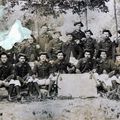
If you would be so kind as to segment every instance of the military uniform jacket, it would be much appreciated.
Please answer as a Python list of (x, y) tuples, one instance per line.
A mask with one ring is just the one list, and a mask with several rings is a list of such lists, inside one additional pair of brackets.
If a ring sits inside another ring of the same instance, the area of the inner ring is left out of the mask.
[(65, 61), (68, 63), (70, 59), (71, 54), (72, 52), (73, 58), (74, 56), (77, 60), (78, 56), (76, 49), (77, 48), (75, 42), (73, 41), (69, 43), (67, 42), (63, 43), (62, 48), (63, 53), (67, 56), (65, 56)]
[(15, 66), (15, 71), (16, 75), (22, 78), (25, 78), (26, 76), (26, 75), (30, 74), (28, 75), (32, 75), (32, 73), (30, 65), (26, 62), (24, 63), (18, 62)]
[(109, 39), (104, 40), (106, 39), (102, 40), (98, 43), (97, 53), (99, 57), (100, 51), (100, 49), (104, 49), (106, 52), (108, 57), (111, 58), (112, 58), (113, 46), (113, 44), (111, 40)]
[(76, 30), (72, 32), (73, 40), (79, 39), (80, 41), (81, 39), (86, 37), (84, 32), (80, 30), (78, 31), (77, 32)]
[(54, 58), (53, 53), (55, 56), (57, 51), (62, 49), (62, 46), (63, 42), (58, 39), (59, 40), (52, 39), (54, 40), (52, 40), (49, 42), (47, 51), (49, 55), (49, 56), (51, 59), (53, 55)]
[(14, 73), (14, 69), (12, 65), (13, 64), (11, 64), (7, 62), (8, 63), (2, 63), (1, 61), (0, 66), (0, 80), (4, 80), (8, 78)]
[(80, 70), (81, 73), (87, 72), (91, 71), (94, 67), (95, 63), (95, 60), (91, 59), (83, 58), (81, 58), (78, 62), (76, 66), (76, 68)]
[(94, 53), (94, 52), (97, 46), (96, 40), (92, 38), (86, 38), (83, 42), (83, 48), (84, 50), (87, 49), (91, 51), (93, 55)]
[(33, 45), (28, 44), (30, 45), (24, 47), (21, 51), (22, 53), (26, 54), (26, 55), (29, 60), (30, 61), (34, 61), (36, 58), (39, 52), (39, 48), (38, 50), (36, 46), (38, 44), (31, 44)]
[(114, 60), (108, 59), (107, 59), (103, 61), (104, 60), (99, 59), (98, 61), (97, 59), (96, 69), (98, 74), (102, 74), (104, 69), (107, 73), (109, 73), (114, 70), (115, 70), (116, 67), (113, 61)]
[[(53, 71), (63, 73), (68, 73), (69, 72), (67, 68), (69, 68), (76, 67), (70, 63), (69, 63), (64, 60), (56, 60), (54, 64), (54, 68), (55, 70)], [(71, 70), (71, 72), (72, 72), (72, 71)]]
[(37, 77), (41, 79), (48, 78), (51, 72), (51, 67), (50, 62), (49, 64), (46, 60), (45, 62), (39, 62), (34, 66), (33, 73), (37, 75)]

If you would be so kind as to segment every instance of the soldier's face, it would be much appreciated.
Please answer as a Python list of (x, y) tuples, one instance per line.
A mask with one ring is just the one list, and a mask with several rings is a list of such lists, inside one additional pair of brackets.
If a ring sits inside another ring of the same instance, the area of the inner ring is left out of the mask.
[(109, 33), (108, 32), (104, 32), (103, 35), (104, 38), (109, 38)]
[(85, 56), (84, 54), (85, 58), (90, 58), (91, 57), (90, 52), (85, 52)]
[(100, 56), (102, 59), (106, 59), (107, 57), (106, 52), (101, 52)]
[(34, 40), (32, 39), (28, 39), (28, 41), (31, 45), (32, 44)]
[(44, 33), (47, 32), (48, 29), (47, 26), (43, 26), (41, 30), (43, 34)]
[(81, 25), (76, 25), (75, 30), (78, 30), (76, 31), (81, 30)]
[(72, 41), (73, 38), (72, 35), (67, 35), (67, 40), (68, 42)]
[(45, 61), (47, 60), (47, 56), (45, 55), (40, 55), (40, 61), (44, 62)]
[(119, 62), (120, 62), (120, 56), (116, 56), (116, 61)]
[(19, 58), (19, 62), (24, 63), (26, 61), (24, 56), (22, 56)]
[(86, 34), (85, 32), (86, 38), (90, 38), (91, 36), (90, 32), (86, 32)]
[(54, 35), (53, 33), (53, 38), (56, 39), (58, 39), (60, 37), (60, 33), (55, 33)]
[(1, 61), (4, 63), (6, 63), (8, 59), (7, 55), (1, 55)]
[(61, 60), (64, 58), (64, 57), (63, 53), (58, 53), (57, 56), (58, 59)]

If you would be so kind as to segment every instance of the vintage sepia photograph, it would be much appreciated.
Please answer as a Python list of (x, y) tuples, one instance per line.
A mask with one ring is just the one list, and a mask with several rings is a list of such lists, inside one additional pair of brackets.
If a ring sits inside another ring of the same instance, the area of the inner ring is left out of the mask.
[(120, 46), (120, 0), (0, 0), (0, 120), (120, 120)]

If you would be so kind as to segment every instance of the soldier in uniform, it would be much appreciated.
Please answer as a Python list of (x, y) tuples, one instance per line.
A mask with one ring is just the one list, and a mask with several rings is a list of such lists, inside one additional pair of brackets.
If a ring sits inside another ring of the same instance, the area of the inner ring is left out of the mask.
[[(8, 88), (9, 86), (9, 82), (11, 78), (12, 74), (13, 76), (14, 70), (12, 64), (11, 65), (8, 61), (8, 57), (7, 53), (3, 52), (0, 54), (0, 61), (1, 59), (0, 66), (0, 87), (4, 87)], [(8, 96), (10, 96), (11, 92), (10, 87), (8, 90)]]
[(48, 45), (47, 53), (48, 53), (50, 59), (56, 59), (56, 53), (57, 51), (62, 49), (62, 46), (63, 42), (58, 38), (62, 35), (61, 34), (59, 31), (55, 31), (53, 34), (53, 40), (50, 41)]
[(31, 97), (32, 93), (32, 84), (33, 84), (31, 80), (30, 81), (30, 76), (32, 76), (32, 71), (30, 66), (27, 61), (27, 58), (25, 54), (20, 53), (18, 57), (19, 62), (15, 65), (15, 72), (17, 77), (20, 81), (20, 86), (18, 87), (22, 87), (26, 82), (28, 86), (28, 93)]
[(78, 44), (73, 40), (73, 37), (71, 33), (67, 33), (66, 36), (67, 34), (67, 41), (63, 43), (62, 48), (62, 50), (65, 55), (65, 61), (68, 63), (70, 61), (70, 57), (75, 57), (73, 58), (78, 59), (79, 53), (75, 50), (78, 48)]
[(107, 54), (106, 50), (102, 49), (99, 51), (101, 52), (100, 55), (100, 59), (97, 60), (96, 69), (96, 74), (95, 72), (96, 76), (95, 74), (97, 80), (99, 81), (99, 86), (97, 87), (101, 89), (99, 90), (103, 90), (104, 92), (108, 91), (112, 88), (112, 84), (111, 80), (113, 79), (110, 78), (112, 74), (114, 74), (116, 68), (113, 60), (107, 58)]
[(100, 54), (100, 50), (102, 49), (106, 50), (106, 51), (108, 58), (112, 58), (113, 54), (113, 50), (114, 52), (113, 48), (114, 48), (112, 41), (111, 42), (110, 38), (112, 35), (110, 31), (108, 30), (103, 30), (102, 34), (103, 34), (102, 40), (98, 43), (97, 53), (96, 54), (98, 58)]
[(86, 38), (85, 33), (80, 29), (84, 26), (82, 22), (76, 22), (74, 23), (75, 29), (72, 33), (73, 39), (73, 40), (77, 40), (78, 42), (76, 47), (75, 48), (78, 55), (77, 59), (78, 57), (78, 59), (82, 58), (84, 53), (83, 50), (83, 43), (82, 39)]
[(22, 53), (26, 54), (27, 58), (28, 58), (29, 62), (34, 62), (37, 58), (37, 56), (40, 51), (40, 46), (39, 45), (35, 43), (34, 39), (32, 37), (28, 39), (28, 45), (23, 47), (21, 51), (21, 53)]
[(87, 49), (84, 51), (84, 58), (81, 58), (78, 62), (76, 66), (76, 72), (84, 73), (87, 72), (91, 72), (89, 71), (93, 70), (95, 63), (95, 59), (94, 61), (91, 57), (91, 50)]
[[(33, 84), (38, 94), (38, 97), (41, 98), (41, 90), (40, 92), (41, 86), (45, 85), (48, 86), (50, 81), (48, 78), (51, 72), (51, 66), (49, 62), (48, 61), (48, 56), (46, 52), (42, 52), (41, 54), (40, 52), (39, 58), (39, 62), (35, 64), (37, 65), (34, 66), (33, 73), (34, 78), (33, 76), (34, 79), (33, 80)], [(40, 90), (39, 88), (40, 86)]]
[(41, 31), (39, 38), (38, 36), (38, 41), (37, 42), (40, 46), (42, 51), (45, 52), (46, 52), (46, 49), (47, 51), (49, 41), (52, 40), (52, 36), (48, 33), (48, 29), (47, 25), (43, 25), (41, 28), (41, 29), (40, 33)]
[(54, 63), (54, 69), (53, 67), (54, 71), (54, 72), (65, 73), (75, 73), (76, 68), (75, 67), (74, 65), (70, 63), (65, 61), (65, 55), (62, 51), (58, 51), (57, 54), (57, 58)]
[(91, 50), (91, 56), (92, 58), (94, 54), (97, 46), (97, 44), (95, 39), (91, 37), (93, 34), (91, 31), (92, 30), (85, 30), (86, 39), (84, 40), (83, 41), (83, 48), (84, 50), (87, 49)]
[(73, 40), (79, 39), (80, 41), (81, 39), (86, 37), (85, 34), (81, 29), (82, 26), (83, 28), (83, 23), (81, 22), (76, 22), (74, 23), (75, 29), (76, 30), (72, 32), (73, 38)]

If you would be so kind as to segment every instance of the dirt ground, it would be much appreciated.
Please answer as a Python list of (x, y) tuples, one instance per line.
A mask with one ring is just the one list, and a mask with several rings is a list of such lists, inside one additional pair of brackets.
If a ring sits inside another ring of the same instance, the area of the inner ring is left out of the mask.
[(0, 120), (120, 120), (120, 102), (116, 101), (109, 100), (101, 98), (89, 98), (85, 99), (75, 98), (77, 99), (72, 99), (62, 100), (58, 99), (54, 100), (50, 100), (48, 99), (44, 101), (30, 102), (21, 103), (19, 102), (17, 103), (5, 101), (1, 101), (0, 104)]

